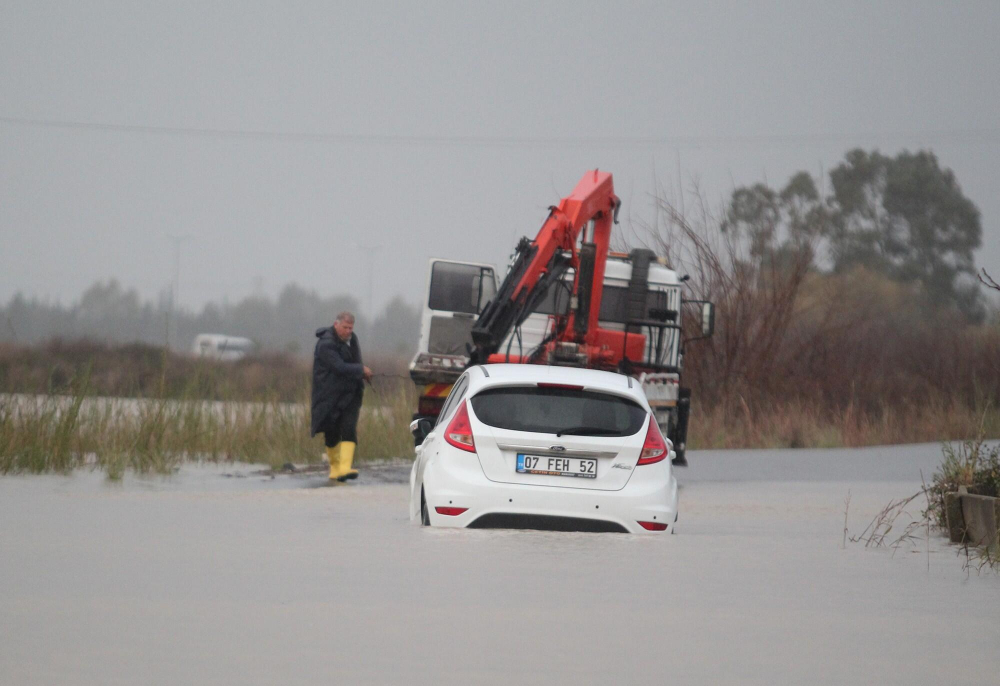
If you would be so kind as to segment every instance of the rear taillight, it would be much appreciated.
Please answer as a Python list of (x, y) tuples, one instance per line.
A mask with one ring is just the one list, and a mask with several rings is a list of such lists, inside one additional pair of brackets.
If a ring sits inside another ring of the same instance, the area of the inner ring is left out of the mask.
[(435, 507), (435, 511), (439, 514), (449, 516), (456, 516), (460, 515), (468, 510), (468, 508), (453, 507), (445, 506), (438, 506), (440, 507)]
[(455, 447), (468, 452), (475, 452), (475, 444), (468, 413), (467, 406), (468, 401), (464, 401), (455, 414), (445, 431), (444, 435), (446, 442)]
[(656, 463), (666, 459), (668, 452), (667, 445), (660, 432), (654, 418), (650, 417), (647, 433), (637, 465), (644, 465)]
[(665, 523), (645, 521), (637, 521), (644, 529), (651, 531), (663, 531), (667, 529), (667, 524)]
[(582, 391), (584, 387), (582, 385), (578, 385), (555, 383), (537, 383), (538, 388), (543, 388), (569, 390)]

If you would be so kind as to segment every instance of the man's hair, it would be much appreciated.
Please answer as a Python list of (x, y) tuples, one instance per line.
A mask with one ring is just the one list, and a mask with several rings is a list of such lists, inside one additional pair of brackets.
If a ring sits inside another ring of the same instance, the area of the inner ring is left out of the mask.
[(341, 311), (337, 316), (335, 322), (342, 322), (350, 324), (355, 324), (355, 318), (354, 314), (349, 311)]

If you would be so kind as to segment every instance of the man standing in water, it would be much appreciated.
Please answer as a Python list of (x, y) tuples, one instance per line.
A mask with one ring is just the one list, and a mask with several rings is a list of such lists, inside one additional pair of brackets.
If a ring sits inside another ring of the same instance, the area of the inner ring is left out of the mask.
[(338, 315), (332, 327), (317, 329), (316, 334), (318, 339), (314, 353), (311, 406), (311, 436), (323, 432), (330, 466), (329, 477), (331, 481), (344, 481), (357, 478), (359, 472), (351, 467), (357, 443), (357, 424), (362, 403), (364, 381), (372, 379), (372, 370), (363, 364), (358, 339), (353, 332), (355, 317), (351, 312), (345, 311)]

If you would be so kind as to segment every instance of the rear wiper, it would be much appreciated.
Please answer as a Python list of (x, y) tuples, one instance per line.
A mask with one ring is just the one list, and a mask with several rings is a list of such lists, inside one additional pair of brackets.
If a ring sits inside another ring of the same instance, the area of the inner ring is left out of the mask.
[(605, 429), (587, 426), (578, 426), (563, 429), (557, 432), (555, 436), (559, 437), (563, 435), (592, 435), (596, 436), (601, 435), (620, 435), (619, 431), (611, 429)]

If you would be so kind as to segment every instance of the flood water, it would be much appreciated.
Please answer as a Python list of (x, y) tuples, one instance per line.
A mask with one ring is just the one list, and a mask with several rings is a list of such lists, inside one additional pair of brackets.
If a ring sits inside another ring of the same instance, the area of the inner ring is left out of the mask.
[(98, 473), (0, 478), (0, 684), (663, 684), (667, 683), (744, 684), (983, 684), (1000, 682), (1000, 576), (963, 571), (963, 558), (936, 532), (894, 552), (843, 542), (844, 498), (851, 491), (848, 528), (857, 535), (886, 502), (919, 491), (921, 470), (928, 479), (941, 455), (938, 445), (861, 450), (743, 451), (693, 452), (681, 479), (680, 519), (676, 536), (422, 529), (407, 521), (406, 464), (364, 469), (358, 483), (320, 489), (321, 475), (262, 475), (254, 465), (190, 466), (170, 478), (128, 476), (122, 484), (110, 484)]

